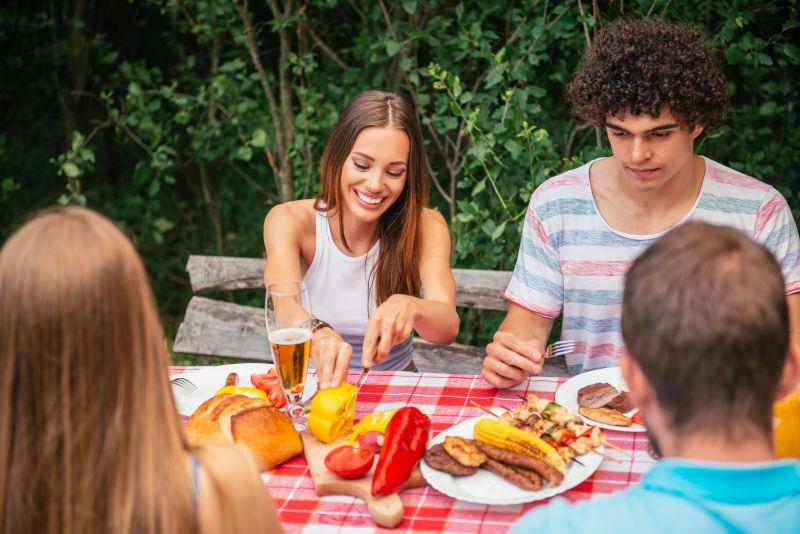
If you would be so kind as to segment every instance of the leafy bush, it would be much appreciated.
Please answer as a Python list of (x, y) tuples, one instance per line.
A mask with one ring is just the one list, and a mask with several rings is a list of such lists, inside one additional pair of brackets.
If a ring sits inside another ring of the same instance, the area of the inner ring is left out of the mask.
[[(62, 199), (88, 204), (120, 222), (135, 240), (147, 262), (167, 325), (175, 325), (189, 298), (183, 265), (191, 253), (261, 256), (261, 223), (270, 206), (283, 200), (309, 196), (318, 190), (318, 161), (339, 109), (355, 94), (372, 87), (405, 92), (418, 107), (435, 180), (431, 200), (450, 220), (455, 241), (454, 266), (510, 270), (514, 265), (526, 203), (533, 189), (548, 177), (608, 152), (599, 132), (569, 115), (563, 88), (597, 30), (621, 16), (654, 16), (701, 25), (726, 57), (732, 105), (725, 127), (702, 142), (702, 153), (775, 185), (788, 199), (796, 217), (800, 217), (798, 101), (800, 86), (793, 75), (800, 61), (798, 3), (692, 1), (564, 2), (431, 1), (275, 0), (249, 5), (245, 2), (145, 0), (137, 3), (107, 2), (89, 11), (85, 0), (55, 2), (52, 11), (28, 2), (0, 7), (0, 38), (7, 50), (0, 93), (5, 118), (0, 147), (4, 168), (0, 183), (3, 239), (18, 226), (30, 210)], [(469, 313), (464, 319), (460, 340), (484, 344), (502, 315)]]

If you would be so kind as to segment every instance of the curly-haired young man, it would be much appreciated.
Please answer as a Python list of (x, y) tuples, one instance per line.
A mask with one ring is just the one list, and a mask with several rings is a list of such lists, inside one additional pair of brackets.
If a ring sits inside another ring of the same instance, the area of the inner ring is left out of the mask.
[(736, 229), (694, 221), (674, 228), (639, 256), (627, 273), (623, 299), (622, 332), (628, 349), (619, 362), (631, 395), (645, 419), (651, 440), (664, 457), (643, 476), (640, 484), (626, 491), (572, 505), (562, 498), (532, 511), (515, 526), (514, 533), (533, 532), (696, 533), (797, 533), (800, 526), (800, 461), (796, 459), (775, 461), (772, 440), (772, 403), (789, 392), (800, 378), (798, 359), (790, 354), (787, 305), (781, 269), (770, 252)]
[(735, 227), (771, 250), (783, 270), (795, 337), (800, 333), (800, 253), (797, 228), (785, 199), (773, 187), (694, 153), (694, 144), (700, 135), (718, 126), (726, 106), (725, 79), (718, 55), (699, 30), (686, 26), (658, 21), (621, 21), (599, 35), (567, 89), (574, 112), (589, 123), (605, 128), (613, 154), (547, 180), (533, 193), (526, 218), (517, 263), (505, 295), (509, 303), (508, 314), (488, 347), (481, 376), (496, 387), (510, 387), (541, 371), (542, 353), (556, 317), (563, 315), (561, 339), (576, 341), (576, 349), (566, 357), (570, 374), (616, 365), (624, 349), (620, 321), (624, 275), (633, 260), (667, 230), (691, 219)]

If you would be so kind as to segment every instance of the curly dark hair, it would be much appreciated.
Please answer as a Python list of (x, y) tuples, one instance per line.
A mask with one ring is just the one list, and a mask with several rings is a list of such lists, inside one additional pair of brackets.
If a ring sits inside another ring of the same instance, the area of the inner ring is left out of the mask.
[(663, 106), (690, 128), (700, 124), (706, 132), (719, 126), (728, 103), (726, 92), (726, 81), (718, 51), (706, 41), (702, 32), (692, 27), (663, 21), (621, 20), (599, 34), (595, 42), (590, 48), (568, 87), (568, 95), (574, 114), (596, 126), (602, 126), (609, 115), (617, 115), (629, 112), (634, 115), (644, 113), (657, 118)]

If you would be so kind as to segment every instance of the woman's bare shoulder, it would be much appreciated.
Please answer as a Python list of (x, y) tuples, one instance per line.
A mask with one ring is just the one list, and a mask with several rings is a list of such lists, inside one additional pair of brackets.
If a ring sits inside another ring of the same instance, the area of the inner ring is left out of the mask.
[(448, 225), (443, 215), (437, 210), (430, 208), (424, 208), (422, 215), (422, 224), (424, 230), (439, 231), (448, 231)]
[(437, 210), (427, 208), (423, 211), (422, 218), (422, 245), (424, 254), (438, 254), (442, 252), (449, 254), (451, 243), (451, 239), (449, 227), (443, 215)]
[(291, 201), (279, 204), (271, 208), (266, 216), (264, 226), (265, 232), (271, 229), (276, 231), (292, 233), (310, 228), (314, 229), (314, 220), (316, 211), (314, 208), (315, 199), (303, 199), (301, 200)]

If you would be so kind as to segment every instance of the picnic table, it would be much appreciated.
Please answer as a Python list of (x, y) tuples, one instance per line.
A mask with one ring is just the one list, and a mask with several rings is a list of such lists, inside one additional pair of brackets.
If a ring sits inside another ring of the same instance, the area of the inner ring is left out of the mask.
[[(559, 385), (565, 381), (567, 377), (532, 377), (511, 390), (498, 390), (475, 375), (444, 374), (424, 372), (372, 371), (358, 393), (356, 405), (356, 421), (369, 413), (410, 405), (415, 406), (431, 418), (433, 435), (467, 419), (485, 415), (481, 410), (470, 405), (471, 400), (488, 407), (517, 406), (522, 400), (517, 396), (531, 393), (552, 400)], [(388, 530), (377, 527), (370, 517), (362, 500), (351, 497), (341, 496), (318, 497), (307, 464), (302, 455), (261, 476), (271, 493), (284, 529), (287, 533), (310, 532), (371, 532)], [(400, 494), (405, 508), (405, 518), (392, 532), (505, 532), (528, 510), (546, 503), (550, 499), (521, 505), (495, 506), (474, 504), (456, 500), (428, 487), (408, 489)], [(606, 454), (617, 461), (603, 460), (598, 470), (586, 481), (558, 496), (573, 501), (585, 500), (594, 496), (617, 492), (639, 482), (642, 476), (655, 462), (646, 451), (648, 444), (646, 434), (604, 430), (610, 442), (627, 452), (630, 457), (606, 447)], [(198, 368), (170, 367), (170, 374)], [(349, 382), (354, 383), (359, 373), (353, 371), (349, 376)]]

